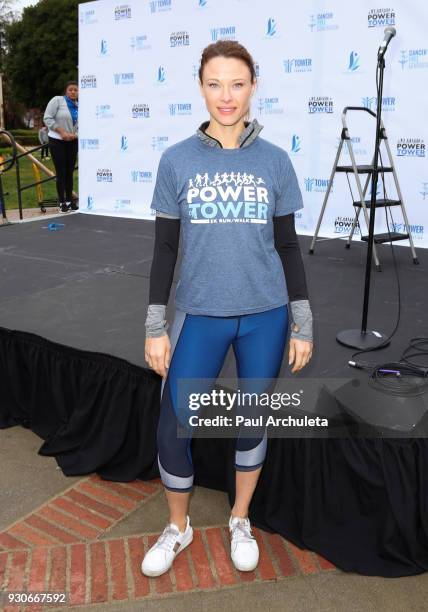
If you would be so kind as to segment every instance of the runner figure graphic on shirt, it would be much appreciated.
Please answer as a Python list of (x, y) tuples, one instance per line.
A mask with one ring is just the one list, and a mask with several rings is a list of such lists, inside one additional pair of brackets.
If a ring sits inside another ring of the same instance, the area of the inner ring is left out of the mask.
[(233, 171), (229, 172), (222, 172), (216, 171), (212, 180), (208, 172), (198, 172), (193, 178), (188, 178), (187, 202), (189, 206), (188, 213), (192, 223), (205, 224), (228, 222), (253, 223), (266, 223), (269, 200), (268, 189), (261, 185), (267, 185), (263, 177), (257, 177), (250, 172)]

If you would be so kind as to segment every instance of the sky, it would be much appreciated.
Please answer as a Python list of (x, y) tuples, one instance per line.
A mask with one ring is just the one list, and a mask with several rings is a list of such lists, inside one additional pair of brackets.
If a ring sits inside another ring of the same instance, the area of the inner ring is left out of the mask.
[(31, 6), (37, 3), (38, 0), (16, 0), (15, 5), (16, 3), (16, 8), (17, 10), (21, 10), (26, 7), (29, 6)]

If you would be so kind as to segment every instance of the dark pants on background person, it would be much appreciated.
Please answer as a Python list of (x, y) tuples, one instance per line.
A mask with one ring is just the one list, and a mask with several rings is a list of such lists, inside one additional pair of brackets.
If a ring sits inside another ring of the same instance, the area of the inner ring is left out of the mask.
[(78, 152), (78, 140), (66, 141), (49, 137), (49, 146), (54, 165), (56, 172), (56, 184), (59, 203), (72, 202), (73, 182), (73, 174)]

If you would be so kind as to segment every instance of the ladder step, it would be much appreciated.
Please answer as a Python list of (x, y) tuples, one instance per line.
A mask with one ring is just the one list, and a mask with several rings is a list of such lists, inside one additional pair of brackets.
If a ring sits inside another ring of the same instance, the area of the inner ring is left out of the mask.
[[(409, 233), (402, 234), (395, 232), (389, 233), (374, 234), (374, 241), (376, 244), (389, 242), (392, 241), (396, 241), (409, 239)], [(361, 240), (368, 242), (368, 236), (361, 236)]]
[[(356, 165), (357, 171), (360, 174), (368, 174), (373, 172), (373, 165)], [(340, 172), (353, 173), (353, 168), (351, 164), (346, 166), (336, 166), (336, 172)], [(379, 172), (393, 172), (393, 167), (387, 167), (379, 166), (378, 169)]]
[[(376, 202), (376, 208), (381, 207), (401, 206), (401, 201), (399, 200), (381, 199), (377, 199)], [(354, 201), (353, 204), (356, 208), (357, 207), (361, 208), (361, 201)], [(371, 206), (371, 200), (365, 200), (365, 206), (368, 208), (372, 207)]]

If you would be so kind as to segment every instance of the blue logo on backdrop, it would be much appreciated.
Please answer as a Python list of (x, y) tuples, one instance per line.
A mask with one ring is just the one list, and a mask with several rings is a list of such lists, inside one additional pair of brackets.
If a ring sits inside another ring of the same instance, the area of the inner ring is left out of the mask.
[[(334, 233), (346, 234), (350, 234), (354, 220), (354, 217), (344, 217), (340, 216), (336, 218), (334, 224)], [(359, 235), (360, 233), (360, 226), (358, 220), (354, 229), (354, 234)]]
[(139, 35), (132, 37), (131, 36), (130, 45), (132, 50), (134, 51), (138, 51), (147, 50), (151, 48), (151, 46), (148, 42), (148, 36), (145, 34), (141, 34), (143, 35)]
[(326, 192), (329, 183), (329, 179), (322, 179), (309, 177), (304, 179), (305, 187), (306, 192)]
[(348, 71), (352, 72), (357, 70), (360, 66), (360, 61), (359, 54), (355, 51), (351, 51), (349, 58)]
[[(383, 97), (382, 100), (382, 111), (394, 111), (396, 104), (396, 97)], [(377, 97), (363, 97), (362, 102), (363, 106), (371, 110), (376, 111), (377, 109)]]
[(115, 20), (131, 19), (132, 15), (131, 5), (121, 5), (115, 7), (114, 12), (115, 16)]
[(128, 73), (116, 73), (112, 76), (114, 76), (114, 84), (117, 85), (130, 85), (134, 84), (134, 74), (135, 73), (132, 72)]
[(276, 36), (277, 34), (276, 26), (276, 22), (275, 18), (271, 17), (267, 21), (266, 37), (271, 38)]
[(258, 62), (254, 61), (254, 68), (257, 79), (258, 78), (260, 73), (260, 67)]
[(334, 21), (334, 12), (322, 12), (324, 13), (312, 14), (310, 15), (309, 26), (312, 32), (317, 31), (321, 31), (334, 30), (338, 29), (338, 25)]
[(395, 13), (393, 9), (387, 8), (385, 9), (371, 9), (368, 14), (368, 27), (382, 27), (390, 25), (395, 25)]
[(96, 108), (95, 114), (96, 114), (97, 119), (110, 119), (114, 117), (111, 107), (109, 104), (105, 104), (101, 105), (97, 105)]
[(151, 13), (154, 13), (164, 11), (170, 11), (172, 7), (172, 0), (153, 0), (149, 2), (149, 4)]
[(116, 199), (115, 202), (114, 206), (114, 210), (128, 211), (132, 210), (131, 201), (130, 199)]
[[(361, 137), (355, 136), (350, 138), (352, 145), (352, 149), (355, 156), (363, 156), (367, 154), (367, 150), (361, 146)], [(345, 142), (342, 151), (344, 154), (349, 156), (349, 151), (348, 147)], [(337, 136), (336, 144), (335, 148), (337, 149), (340, 143), (341, 139)]]
[(93, 196), (88, 196), (87, 198), (87, 202), (86, 209), (89, 210), (93, 209), (94, 204), (94, 200)]
[(205, 8), (207, 5), (207, 0), (199, 0), (198, 5), (201, 8)]
[(425, 157), (425, 153), (426, 147), (423, 139), (417, 138), (401, 138), (397, 143), (397, 156), (413, 157)]
[(224, 26), (226, 27), (210, 28), (211, 38), (212, 41), (216, 41), (222, 39), (227, 39), (232, 40), (236, 39), (236, 26)]
[(297, 154), (297, 153), (301, 152), (301, 141), (300, 137), (296, 134), (295, 133), (292, 137), (290, 152), (293, 154)]
[(294, 58), (290, 59), (283, 60), (283, 64), (285, 73), (304, 72), (312, 72), (312, 58)]
[[(424, 237), (424, 225), (413, 225), (409, 224), (410, 231), (413, 239), (422, 240)], [(404, 223), (392, 223), (392, 231), (400, 233), (406, 232), (406, 228)]]
[(100, 45), (100, 56), (107, 56), (108, 54), (108, 45), (106, 40), (104, 39), (102, 39)]
[(408, 69), (410, 70), (415, 69), (428, 68), (428, 49), (424, 48), (419, 49), (415, 49), (403, 50), (400, 53), (400, 59), (398, 60), (401, 65), (403, 70)]
[(309, 98), (308, 105), (308, 110), (310, 114), (317, 114), (324, 113), (329, 114), (334, 112), (334, 108), (333, 99), (330, 97), (325, 96), (323, 97), (316, 97), (312, 96), (314, 97)]
[(190, 44), (189, 37), (189, 33), (186, 31), (183, 31), (179, 32), (172, 32), (170, 35), (170, 47), (185, 46), (189, 46)]
[(170, 104), (169, 105), (169, 113), (171, 116), (184, 115), (190, 115), (192, 114), (192, 110), (191, 103), (172, 103)]
[(80, 85), (82, 89), (93, 88), (97, 88), (97, 79), (96, 75), (82, 75), (80, 81)]
[(166, 75), (165, 70), (163, 66), (159, 66), (157, 74), (157, 78), (156, 82), (157, 84), (161, 84), (165, 83), (166, 79)]
[(96, 174), (97, 182), (113, 182), (113, 178), (112, 171), (109, 169), (98, 169)]
[[(379, 182), (377, 183), (376, 194), (376, 198), (379, 198), (381, 193), (381, 183)], [(368, 193), (369, 198), (371, 198), (372, 190), (372, 182), (370, 182)], [(383, 185), (382, 187), (382, 192), (383, 190)]]
[(121, 137), (120, 149), (123, 153), (124, 152), (128, 151), (128, 147), (129, 147), (128, 143), (128, 139), (127, 136), (123, 135)]
[(132, 108), (132, 118), (150, 118), (150, 109), (149, 105), (145, 104), (134, 104)]
[(422, 182), (422, 190), (420, 193), (422, 196), (423, 200), (424, 200), (428, 199), (428, 182)]
[(97, 23), (98, 21), (96, 17), (95, 9), (82, 9), (80, 12), (79, 20), (81, 25), (91, 25)]
[(134, 170), (131, 170), (131, 181), (134, 183), (152, 183), (153, 179), (153, 176), (151, 171)]
[(260, 115), (263, 114), (267, 115), (276, 114), (282, 114), (284, 111), (283, 107), (280, 105), (278, 97), (267, 97), (263, 98), (259, 98), (258, 110)]
[(99, 139), (79, 139), (79, 143), (82, 150), (99, 150)]
[(152, 137), (152, 149), (155, 151), (163, 151), (168, 147), (169, 137), (167, 136), (156, 136)]

